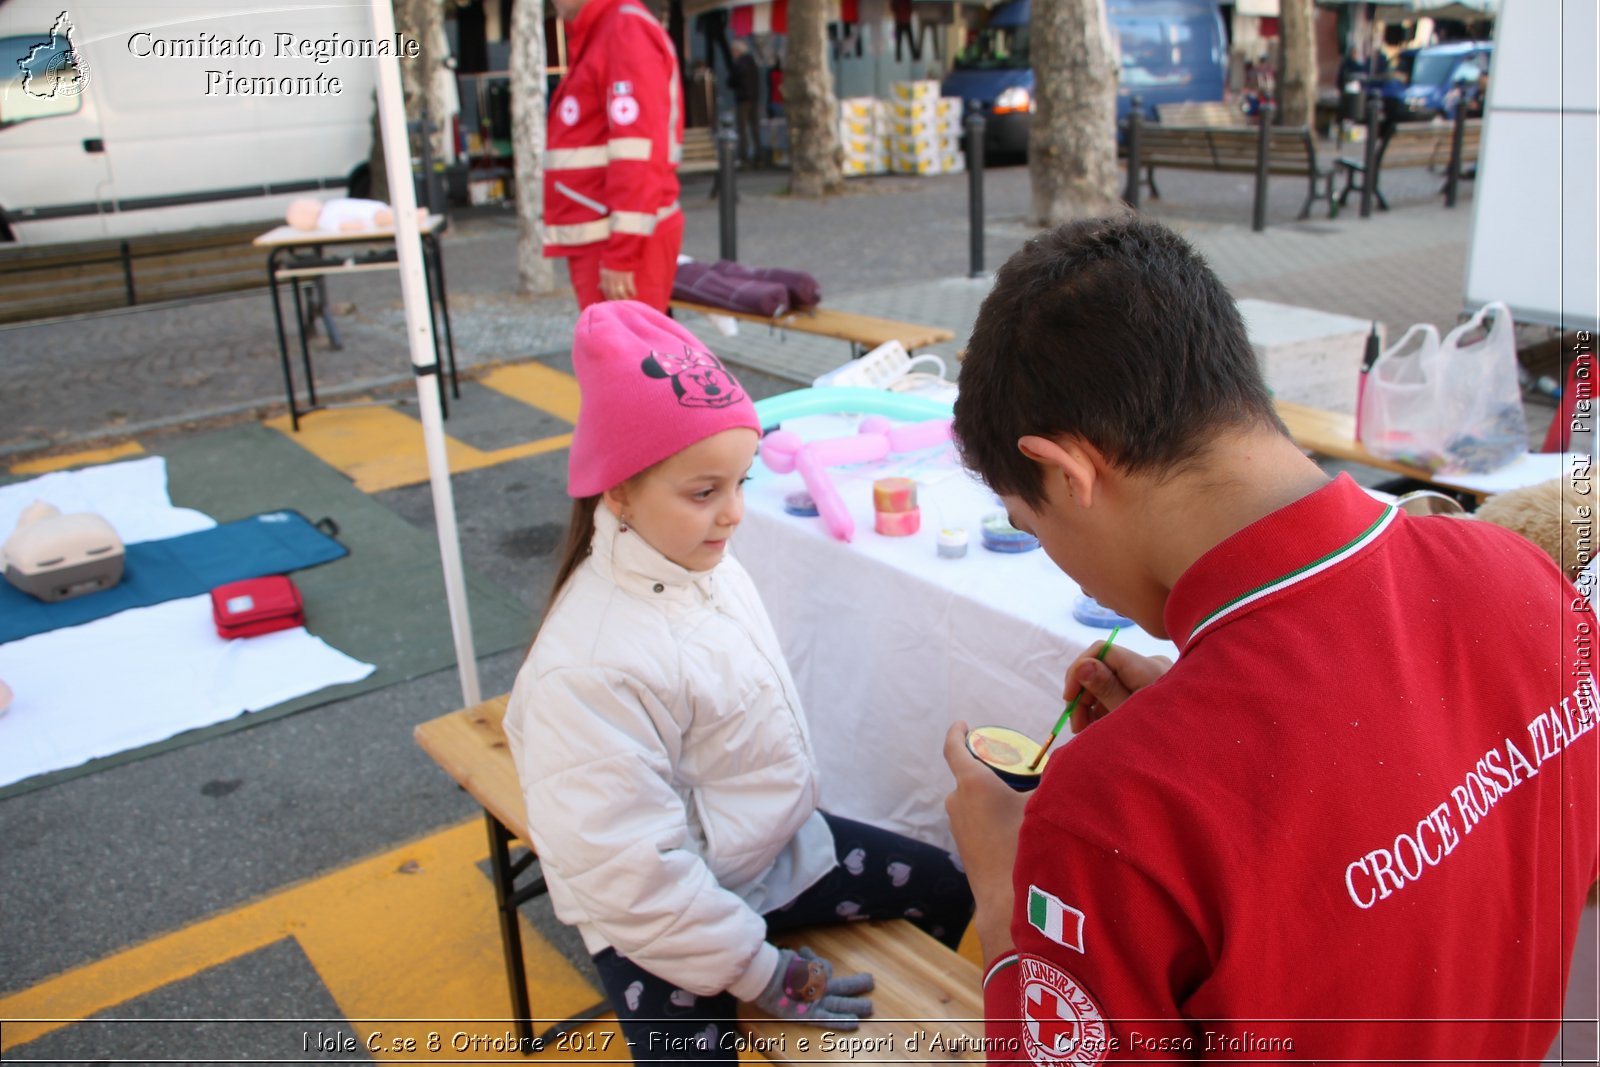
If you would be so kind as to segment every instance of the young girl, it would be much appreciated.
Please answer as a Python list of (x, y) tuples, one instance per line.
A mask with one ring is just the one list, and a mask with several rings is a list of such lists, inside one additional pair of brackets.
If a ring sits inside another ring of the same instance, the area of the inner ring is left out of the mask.
[(964, 875), (947, 851), (818, 811), (820, 786), (804, 714), (773, 628), (747, 574), (726, 549), (743, 515), (743, 485), (756, 453), (761, 428), (752, 403), (737, 381), (690, 332), (642, 303), (603, 302), (585, 309), (577, 323), (573, 357), (582, 399), (569, 459), (569, 493), (575, 501), (566, 550), (540, 631), (514, 686), (505, 725), (526, 797), (532, 834), (558, 918), (579, 928), (637, 1062), (693, 1060), (734, 1064), (736, 1000), (751, 1001), (770, 1013), (848, 1030), (870, 1011), (871, 976), (833, 977), (827, 961), (770, 944), (768, 932), (802, 925), (904, 915), (953, 948), (971, 916), (972, 900)]

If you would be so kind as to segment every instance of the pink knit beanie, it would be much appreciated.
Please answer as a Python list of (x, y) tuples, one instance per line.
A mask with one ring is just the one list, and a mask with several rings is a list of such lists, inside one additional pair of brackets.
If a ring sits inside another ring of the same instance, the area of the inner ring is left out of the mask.
[(569, 456), (569, 495), (577, 499), (599, 494), (695, 443), (729, 428), (744, 427), (761, 432), (753, 402), (730, 372), (690, 331), (645, 304), (632, 301), (601, 301), (581, 313), (574, 333), (573, 362), (582, 400)]

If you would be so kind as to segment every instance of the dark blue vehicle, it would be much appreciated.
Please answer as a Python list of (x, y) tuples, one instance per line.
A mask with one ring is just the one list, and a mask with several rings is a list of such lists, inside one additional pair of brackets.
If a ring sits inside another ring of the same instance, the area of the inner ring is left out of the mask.
[[(1408, 82), (1398, 89), (1399, 103), (1394, 116), (1400, 121), (1429, 120), (1437, 116), (1453, 120), (1458, 103), (1464, 96), (1475, 97), (1479, 77), (1488, 73), (1493, 47), (1489, 41), (1467, 41), (1422, 48), (1416, 55)], [(1481, 109), (1481, 100), (1475, 104)]]
[[(1132, 95), (1140, 95), (1146, 118), (1154, 118), (1157, 104), (1223, 100), (1226, 78), (1226, 40), (1219, 10), (1212, 0), (1108, 0), (1108, 17), (1120, 68), (1117, 102), (1118, 127), (1127, 118)], [(1010, 0), (990, 12), (973, 45), (958, 57), (942, 88), (943, 95), (960, 97), (982, 109), (986, 119), (985, 156), (1026, 153), (1033, 100), (1033, 73), (1029, 65), (1028, 40), (1031, 0)]]

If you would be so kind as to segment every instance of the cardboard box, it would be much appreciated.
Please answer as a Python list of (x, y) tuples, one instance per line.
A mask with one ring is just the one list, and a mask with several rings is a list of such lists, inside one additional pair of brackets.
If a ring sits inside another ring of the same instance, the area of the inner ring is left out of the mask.
[(912, 158), (892, 157), (890, 168), (890, 173), (918, 175), (936, 174), (940, 172), (938, 162), (930, 158)]
[(963, 130), (959, 116), (949, 115), (928, 117), (919, 119), (891, 118), (889, 125), (889, 132), (896, 136), (937, 136), (960, 137)]
[(842, 161), (841, 166), (842, 173), (847, 177), (876, 175), (886, 173), (888, 168), (879, 157), (868, 159), (854, 159), (847, 157)]
[(883, 140), (874, 136), (860, 136), (848, 135), (841, 133), (840, 144), (846, 158), (868, 158), (880, 154)]
[(919, 174), (933, 174), (956, 173), (961, 167), (963, 157), (958, 153), (945, 153), (928, 150), (922, 151), (896, 151), (890, 153), (890, 170), (896, 173)]
[(916, 155), (927, 154), (939, 157), (962, 153), (961, 140), (956, 136), (925, 134), (910, 137), (896, 136), (890, 141), (890, 149), (892, 153), (904, 155)]
[(855, 97), (839, 99), (840, 118), (871, 122), (878, 113), (880, 101), (873, 97)]
[(1269, 388), (1279, 399), (1346, 414), (1354, 414), (1356, 394), (1370, 321), (1337, 314), (1255, 299), (1238, 300), (1238, 308)]
[(917, 80), (913, 81), (898, 81), (891, 84), (891, 100), (910, 102), (912, 101), (936, 103), (940, 98), (940, 85), (938, 81), (930, 80)]

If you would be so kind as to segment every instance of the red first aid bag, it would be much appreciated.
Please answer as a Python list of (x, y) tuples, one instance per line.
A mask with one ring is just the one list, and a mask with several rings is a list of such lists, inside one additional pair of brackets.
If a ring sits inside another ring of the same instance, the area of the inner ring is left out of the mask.
[(218, 634), (224, 638), (248, 637), (304, 625), (303, 603), (299, 590), (287, 576), (277, 575), (244, 580), (221, 585), (211, 591), (213, 617)]

